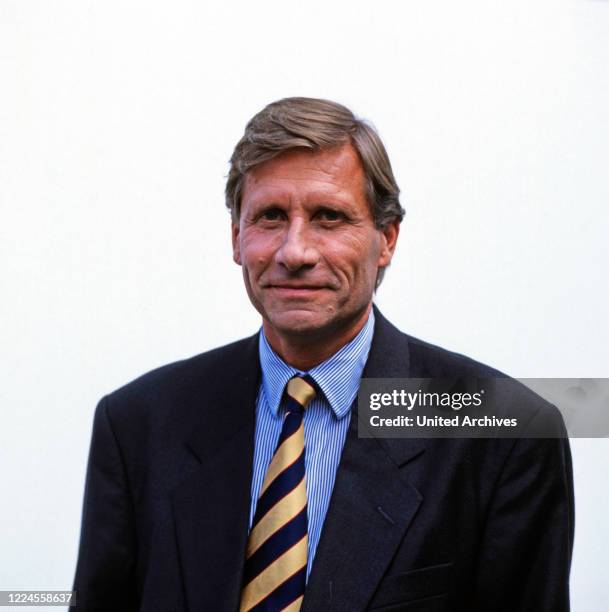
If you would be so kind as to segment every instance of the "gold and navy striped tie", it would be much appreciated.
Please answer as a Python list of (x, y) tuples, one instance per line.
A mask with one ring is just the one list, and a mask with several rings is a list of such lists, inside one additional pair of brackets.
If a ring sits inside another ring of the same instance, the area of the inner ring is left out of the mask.
[(286, 414), (278, 444), (265, 476), (258, 501), (248, 541), (241, 598), (240, 612), (299, 612), (302, 603), (306, 581), (308, 537), (307, 532), (307, 507), (303, 413), (305, 408), (315, 396), (314, 380), (308, 376), (296, 376), (287, 383), (285, 396)]

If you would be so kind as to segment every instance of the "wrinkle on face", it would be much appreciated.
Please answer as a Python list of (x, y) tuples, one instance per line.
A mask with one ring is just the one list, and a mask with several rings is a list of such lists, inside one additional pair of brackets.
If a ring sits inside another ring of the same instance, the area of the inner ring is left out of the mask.
[(397, 236), (397, 228), (390, 237), (386, 231), (376, 228), (371, 209), (366, 197), (364, 172), (357, 153), (349, 143), (339, 147), (323, 151), (296, 150), (285, 153), (252, 169), (245, 178), (239, 223), (233, 225), (234, 260), (242, 266), (245, 284), (251, 301), (262, 315), (266, 332), (285, 336), (331, 334), (355, 324), (370, 309), (378, 268), (389, 264)]

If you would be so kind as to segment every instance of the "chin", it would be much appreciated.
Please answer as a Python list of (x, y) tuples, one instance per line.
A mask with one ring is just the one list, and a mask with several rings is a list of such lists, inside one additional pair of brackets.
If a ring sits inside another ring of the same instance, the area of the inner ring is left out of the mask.
[(333, 322), (332, 317), (325, 317), (318, 312), (303, 310), (288, 311), (290, 312), (273, 313), (268, 318), (272, 326), (279, 332), (286, 335), (304, 335), (308, 333), (317, 332), (326, 328)]

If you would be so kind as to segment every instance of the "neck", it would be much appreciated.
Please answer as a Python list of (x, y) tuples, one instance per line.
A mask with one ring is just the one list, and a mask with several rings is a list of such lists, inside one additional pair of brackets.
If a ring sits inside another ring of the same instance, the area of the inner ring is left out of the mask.
[(263, 321), (264, 333), (271, 347), (287, 364), (301, 371), (307, 371), (329, 358), (354, 338), (361, 331), (365, 324), (372, 308), (371, 302), (363, 313), (354, 320), (331, 332), (327, 330), (318, 330), (304, 334), (295, 335), (282, 333), (272, 326), (267, 320)]

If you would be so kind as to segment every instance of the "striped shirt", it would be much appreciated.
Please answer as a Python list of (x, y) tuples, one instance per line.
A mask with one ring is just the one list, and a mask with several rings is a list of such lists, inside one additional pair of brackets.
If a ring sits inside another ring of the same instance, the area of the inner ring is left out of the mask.
[(372, 310), (368, 320), (356, 337), (328, 359), (307, 372), (300, 371), (287, 364), (272, 350), (261, 328), (259, 350), (262, 378), (256, 405), (255, 443), (250, 515), (250, 529), (254, 517), (255, 509), (266, 471), (274, 453), (281, 432), (285, 411), (281, 401), (285, 387), (291, 377), (301, 374), (310, 374), (323, 392), (323, 396), (315, 398), (308, 406), (304, 415), (308, 532), (308, 555), (307, 578), (310, 572), (329, 504), (337, 469), (350, 421), (352, 405), (357, 395), (361, 377), (370, 349), (374, 328), (374, 315)]

